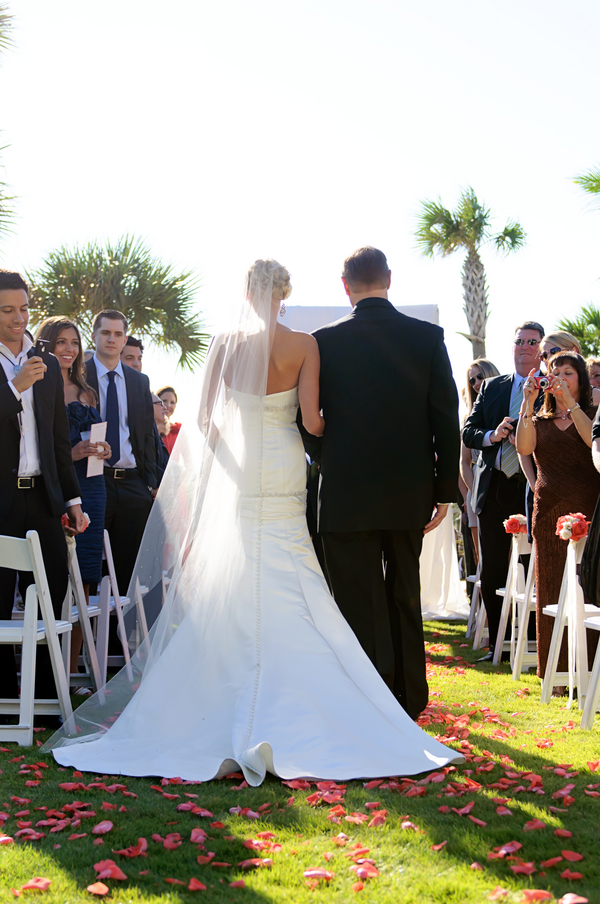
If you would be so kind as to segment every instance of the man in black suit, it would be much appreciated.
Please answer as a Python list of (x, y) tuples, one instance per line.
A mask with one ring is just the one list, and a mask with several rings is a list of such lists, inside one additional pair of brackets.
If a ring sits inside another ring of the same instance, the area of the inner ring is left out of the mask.
[(154, 435), (154, 418), (148, 376), (121, 363), (120, 354), (126, 343), (128, 326), (126, 318), (120, 311), (106, 310), (98, 313), (93, 326), (93, 337), (96, 350), (94, 357), (87, 363), (87, 381), (98, 395), (101, 415), (107, 422), (107, 440), (114, 454), (106, 463), (104, 471), (107, 494), (105, 525), (109, 533), (119, 589), (123, 595), (127, 592), (141, 540), (157, 486)]
[(457, 393), (440, 327), (399, 314), (387, 299), (391, 276), (384, 253), (372, 247), (360, 248), (344, 262), (342, 281), (354, 311), (345, 318), (315, 332), (321, 356), (320, 398), (326, 425), (320, 454), (321, 480), (319, 524), (329, 579), (336, 602), (371, 660), (408, 714), (416, 719), (428, 701), (420, 596), (419, 563), (423, 534), (441, 523), (451, 502), (458, 498), (459, 429)]
[(511, 514), (524, 514), (527, 482), (519, 464), (514, 444), (515, 426), (523, 396), (522, 385), (530, 371), (539, 367), (540, 357), (540, 343), (545, 331), (538, 322), (528, 321), (516, 329), (513, 343), (514, 373), (490, 378), (484, 382), (463, 430), (463, 440), (466, 447), (482, 450), (474, 470), (472, 505), (479, 518), (481, 553), (481, 592), (488, 619), (489, 651), (484, 660), (492, 660), (497, 638), (502, 601), (495, 591), (506, 584), (511, 538), (502, 524)]
[[(60, 518), (67, 509), (72, 527), (80, 531), (85, 527), (80, 502), (80, 490), (72, 459), (62, 377), (58, 360), (52, 355), (36, 356), (26, 329), (29, 316), (28, 285), (19, 273), (0, 270), (0, 535), (24, 538), (30, 529), (38, 532), (55, 616), (60, 617), (68, 582), (67, 550)], [(17, 677), (12, 647), (3, 644), (0, 648), (0, 686), (4, 697), (18, 697)], [(42, 698), (55, 696), (48, 649), (39, 647), (36, 672), (36, 696)], [(0, 620), (10, 620), (15, 594), (15, 571), (0, 568)], [(27, 587), (34, 581), (31, 573), (19, 574), (19, 589), (24, 600)]]

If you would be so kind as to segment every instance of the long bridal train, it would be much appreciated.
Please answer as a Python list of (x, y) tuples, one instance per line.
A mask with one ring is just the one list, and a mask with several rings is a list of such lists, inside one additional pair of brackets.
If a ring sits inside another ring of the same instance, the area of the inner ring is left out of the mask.
[[(241, 419), (245, 436), (259, 436), (261, 453), (241, 471), (240, 516), (244, 566), (219, 605), (189, 605), (179, 625), (152, 663), (146, 664), (139, 687), (113, 723), (105, 722), (88, 736), (69, 738), (63, 732), (50, 743), (57, 762), (85, 771), (114, 774), (176, 776), (192, 780), (210, 780), (240, 767), (249, 785), (260, 785), (268, 771), (283, 778), (310, 777), (343, 780), (415, 773), (463, 761), (463, 757), (429, 737), (404, 712), (369, 661), (329, 593), (307, 532), (305, 513), (305, 458), (295, 422), (298, 405), (297, 388), (259, 400), (254, 396), (232, 391), (229, 402), (231, 416)], [(170, 593), (194, 596), (194, 545)], [(154, 632), (166, 631), (169, 608), (160, 617)], [(110, 703), (111, 682), (105, 690)], [(83, 703), (79, 719), (86, 719)]]

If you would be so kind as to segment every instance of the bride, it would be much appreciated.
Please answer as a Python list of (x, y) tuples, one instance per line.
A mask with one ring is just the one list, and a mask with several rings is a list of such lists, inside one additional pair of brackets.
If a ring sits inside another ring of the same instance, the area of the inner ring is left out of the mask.
[(180, 433), (145, 532), (128, 597), (134, 601), (136, 584), (154, 589), (168, 572), (170, 579), (165, 602), (150, 632), (140, 645), (134, 605), (127, 614), (128, 634), (136, 650), (129, 665), (82, 705), (46, 745), (58, 762), (87, 772), (209, 780), (241, 768), (249, 785), (260, 785), (267, 771), (286, 779), (301, 777), (342, 780), (412, 774), (464, 760), (461, 755), (432, 739), (409, 718), (375, 670), (329, 593), (307, 531), (305, 512), (306, 464), (296, 420), (299, 406), (306, 430), (318, 435), (326, 428), (318, 409), (319, 353), (313, 337), (289, 330), (278, 322), (279, 305), (291, 292), (289, 272), (274, 260), (258, 260), (248, 271), (244, 303), (235, 325), (213, 341), (204, 369), (198, 426)]

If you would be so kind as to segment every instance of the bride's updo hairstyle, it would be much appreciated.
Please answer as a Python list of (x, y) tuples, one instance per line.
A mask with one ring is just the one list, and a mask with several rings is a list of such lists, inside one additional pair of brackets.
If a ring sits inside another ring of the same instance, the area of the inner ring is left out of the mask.
[(289, 271), (274, 259), (258, 260), (248, 269), (245, 288), (248, 299), (257, 290), (262, 293), (272, 284), (272, 302), (281, 302), (290, 296), (292, 288)]

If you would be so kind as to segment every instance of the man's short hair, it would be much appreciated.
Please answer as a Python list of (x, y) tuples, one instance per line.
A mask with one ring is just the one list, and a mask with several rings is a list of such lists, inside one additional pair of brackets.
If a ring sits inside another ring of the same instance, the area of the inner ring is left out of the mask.
[(135, 337), (129, 335), (126, 342), (125, 347), (129, 346), (139, 348), (142, 355), (144, 351), (144, 347), (141, 341)]
[(5, 290), (24, 290), (29, 297), (29, 286), (27, 282), (21, 274), (15, 271), (11, 271), (4, 269), (0, 269), (0, 291)]
[(539, 332), (540, 336), (540, 340), (544, 337), (545, 333), (543, 326), (537, 322), (533, 321), (526, 321), (521, 324), (515, 328), (514, 335), (521, 330), (530, 330)]
[(125, 316), (122, 312), (112, 309), (107, 309), (99, 312), (94, 321), (93, 326), (92, 333), (95, 333), (99, 327), (102, 319), (105, 318), (113, 320), (122, 320), (124, 327), (124, 332), (127, 333), (128, 326), (128, 322)]
[(385, 256), (383, 252), (371, 246), (366, 246), (355, 250), (344, 262), (342, 275), (351, 289), (372, 288), (387, 288), (390, 270)]

